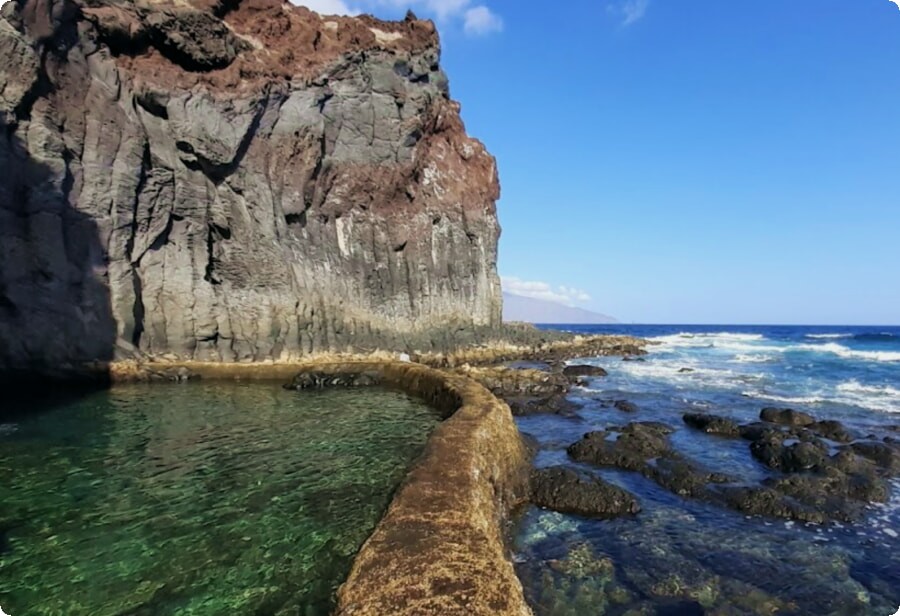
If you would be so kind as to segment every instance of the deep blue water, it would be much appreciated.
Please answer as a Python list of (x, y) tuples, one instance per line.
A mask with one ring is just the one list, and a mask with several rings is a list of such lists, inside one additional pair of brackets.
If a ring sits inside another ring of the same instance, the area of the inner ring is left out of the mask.
[[(890, 502), (873, 505), (857, 524), (807, 525), (744, 515), (712, 505), (677, 497), (637, 474), (573, 464), (564, 449), (588, 432), (637, 421), (661, 421), (674, 427), (673, 446), (700, 465), (755, 483), (775, 473), (754, 460), (745, 441), (722, 439), (687, 429), (680, 418), (686, 412), (711, 412), (745, 422), (755, 421), (765, 406), (789, 407), (811, 413), (819, 419), (838, 419), (862, 438), (895, 436), (900, 420), (900, 327), (699, 326), (657, 325), (549, 326), (574, 332), (628, 334), (656, 341), (642, 362), (609, 357), (577, 360), (602, 366), (610, 373), (570, 392), (570, 398), (584, 406), (573, 416), (537, 416), (517, 418), (520, 429), (539, 441), (538, 466), (573, 465), (630, 490), (644, 509), (635, 517), (601, 522), (534, 509), (523, 515), (516, 541), (518, 568), (537, 615), (646, 613), (773, 614), (892, 614), (900, 603), (900, 482), (895, 482)], [(638, 414), (626, 414), (610, 407), (611, 400), (626, 399), (639, 406)], [(706, 612), (693, 612), (692, 601), (700, 602)]]

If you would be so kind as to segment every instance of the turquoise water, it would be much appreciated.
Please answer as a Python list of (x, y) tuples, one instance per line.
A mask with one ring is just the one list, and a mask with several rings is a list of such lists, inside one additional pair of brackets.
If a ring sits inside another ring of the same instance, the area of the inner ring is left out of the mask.
[[(643, 510), (636, 516), (600, 522), (531, 508), (523, 514), (515, 538), (517, 568), (536, 616), (625, 615), (760, 615), (777, 614), (859, 616), (894, 614), (900, 604), (900, 479), (895, 479), (889, 501), (872, 505), (858, 522), (816, 525), (745, 515), (707, 503), (681, 498), (636, 473), (573, 463), (565, 448), (588, 432), (638, 421), (658, 421), (673, 426), (672, 446), (699, 465), (753, 484), (779, 475), (752, 458), (746, 441), (725, 439), (688, 429), (681, 420), (685, 412), (705, 412), (724, 416), (742, 423), (753, 422), (765, 406), (789, 406), (823, 419), (839, 420), (859, 437), (876, 440), (896, 438), (900, 430), (900, 328), (832, 327), (648, 326), (613, 325), (565, 328), (588, 333), (623, 333), (652, 338), (658, 343), (642, 361), (624, 362), (619, 358), (588, 358), (584, 361), (604, 367), (610, 374), (571, 391), (570, 398), (584, 406), (574, 416), (540, 415), (517, 418), (518, 427), (539, 441), (538, 466), (567, 465), (597, 475), (634, 493)], [(612, 408), (608, 402), (621, 399), (632, 401), (640, 410), (631, 415)]]
[(39, 414), (0, 425), (0, 604), (12, 616), (206, 616), (230, 614), (297, 616), (325, 615), (333, 609), (334, 593), (347, 574), (353, 558), (383, 514), (394, 491), (440, 418), (432, 409), (403, 395), (378, 389), (297, 393), (273, 385), (216, 383), (175, 386), (124, 386), (88, 395)]

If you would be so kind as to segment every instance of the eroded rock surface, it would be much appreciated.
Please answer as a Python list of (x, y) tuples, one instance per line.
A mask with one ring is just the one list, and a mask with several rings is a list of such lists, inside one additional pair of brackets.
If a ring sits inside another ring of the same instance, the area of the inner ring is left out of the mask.
[(495, 260), (499, 230), (494, 204), (499, 192), (495, 160), (465, 130), (439, 64), (439, 44), (434, 25), (425, 21), (382, 22), (368, 17), (326, 17), (274, 0), (168, 2), (160, 0), (25, 0), (7, 3), (0, 21), (0, 164), (5, 172), (0, 188), (0, 368), (44, 368), (143, 353), (206, 361), (286, 360), (321, 351), (416, 345), (427, 351), (439, 331), (500, 325), (501, 299)]
[(532, 501), (535, 505), (563, 513), (567, 513), (596, 518), (610, 518), (640, 512), (640, 507), (634, 496), (622, 489), (597, 478), (563, 467), (552, 467), (535, 471), (531, 477), (531, 493)]

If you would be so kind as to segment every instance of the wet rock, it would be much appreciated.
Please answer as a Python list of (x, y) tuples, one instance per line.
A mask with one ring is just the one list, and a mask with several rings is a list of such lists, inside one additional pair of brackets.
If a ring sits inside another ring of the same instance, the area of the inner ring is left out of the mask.
[(510, 398), (507, 401), (514, 416), (526, 416), (540, 414), (556, 414), (564, 416), (573, 416), (577, 410), (581, 409), (582, 405), (568, 399), (566, 395), (562, 394), (559, 394), (543, 398), (527, 397)]
[(531, 369), (514, 369), (503, 367), (478, 367), (466, 365), (456, 368), (457, 372), (477, 381), (496, 395), (507, 400), (526, 397), (546, 399), (563, 394), (567, 391), (570, 385), (568, 380), (560, 374)]
[(889, 475), (895, 475), (900, 473), (900, 447), (890, 443), (869, 441), (854, 443), (848, 446), (851, 451), (872, 461), (884, 472)]
[(740, 428), (735, 421), (723, 417), (702, 413), (688, 413), (683, 416), (683, 420), (685, 424), (692, 428), (711, 434), (730, 437), (736, 437), (740, 436)]
[(686, 373), (690, 373), (694, 372), (694, 369), (690, 368), (681, 368), (678, 372), (683, 374)]
[(768, 487), (751, 486), (724, 487), (719, 491), (728, 506), (746, 514), (767, 516), (814, 523), (822, 523), (826, 521), (826, 516), (822, 513), (794, 502), (776, 490)]
[(636, 413), (639, 409), (637, 405), (633, 403), (626, 400), (616, 400), (613, 405), (617, 410), (628, 413)]
[(661, 424), (649, 423), (632, 423), (620, 429), (613, 429), (588, 433), (578, 442), (570, 446), (566, 451), (574, 460), (604, 466), (611, 466), (640, 472), (646, 468), (648, 459), (658, 457), (670, 451), (667, 435), (671, 433), (672, 429)]
[(808, 426), (808, 429), (823, 437), (836, 442), (843, 443), (849, 443), (856, 439), (854, 436), (841, 422), (833, 420), (823, 420)]
[(846, 474), (832, 470), (821, 474), (802, 473), (767, 481), (767, 485), (811, 508), (824, 514), (829, 519), (835, 519), (843, 521), (854, 521), (860, 517), (869, 503), (886, 501), (888, 493), (887, 484), (873, 473), (862, 473)]
[(637, 513), (641, 509), (633, 495), (618, 487), (611, 485), (598, 478), (587, 475), (565, 467), (555, 467), (534, 471), (531, 477), (531, 489), (532, 501), (535, 505), (559, 512), (599, 518), (608, 518)]
[(146, 374), (148, 381), (171, 382), (182, 383), (201, 379), (200, 375), (196, 374), (184, 367), (177, 368), (157, 369), (148, 369)]
[(349, 373), (336, 374), (320, 372), (305, 372), (297, 375), (285, 388), (299, 391), (311, 389), (322, 389), (331, 387), (348, 388), (375, 386), (380, 383), (380, 374), (373, 372)]
[(809, 426), (817, 422), (811, 415), (791, 409), (783, 409), (770, 407), (762, 410), (759, 417), (764, 421), (789, 426), (797, 426), (802, 427)]
[(572, 365), (564, 367), (562, 372), (570, 381), (575, 382), (586, 377), (604, 377), (608, 375), (607, 371), (600, 367), (589, 365)]
[(622, 361), (633, 362), (646, 362), (646, 359), (643, 357), (627, 355), (622, 358)]
[(782, 434), (779, 434), (753, 442), (750, 446), (751, 454), (761, 462), (771, 468), (785, 472), (797, 472), (821, 467), (828, 458), (828, 447), (820, 441), (806, 442), (793, 442)]
[(682, 459), (671, 456), (658, 458), (654, 464), (649, 465), (644, 472), (646, 476), (670, 491), (681, 496), (702, 499), (710, 498), (709, 484), (729, 483), (734, 480), (725, 475), (707, 472), (699, 469), (692, 464)]

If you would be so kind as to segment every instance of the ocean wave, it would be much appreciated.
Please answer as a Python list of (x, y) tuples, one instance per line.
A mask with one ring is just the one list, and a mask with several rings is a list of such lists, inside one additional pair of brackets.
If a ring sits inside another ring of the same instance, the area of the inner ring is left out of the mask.
[(833, 334), (809, 334), (805, 335), (806, 338), (815, 339), (832, 339), (853, 338), (855, 334), (845, 333), (835, 333)]
[(742, 391), (742, 395), (746, 397), (763, 399), (788, 404), (794, 404), (811, 405), (825, 403), (829, 401), (827, 398), (816, 395), (804, 396), (793, 396), (773, 394), (761, 391), (754, 390)]
[(888, 385), (865, 385), (856, 380), (852, 380), (841, 384), (837, 387), (838, 391), (878, 396), (887, 396), (896, 398), (900, 402), (900, 390)]
[(652, 339), (660, 342), (674, 344), (681, 344), (691, 346), (702, 345), (706, 345), (715, 340), (750, 341), (759, 341), (765, 339), (765, 336), (758, 334), (753, 334), (729, 332), (699, 333), (682, 332), (677, 334), (659, 336)]
[(732, 361), (738, 363), (768, 363), (776, 360), (775, 356), (763, 354), (756, 355), (752, 354), (738, 354)]
[(871, 333), (857, 334), (853, 336), (853, 340), (861, 342), (900, 342), (900, 335), (884, 332), (880, 333)]
[(792, 395), (768, 392), (763, 390), (751, 390), (743, 391), (742, 395), (753, 398), (757, 398), (785, 404), (806, 405), (814, 405), (832, 403), (891, 413), (900, 413), (900, 390), (890, 386), (865, 385), (853, 380), (839, 385), (832, 391), (816, 391), (798, 395)]
[(900, 362), (900, 352), (888, 351), (878, 351), (856, 350), (847, 347), (836, 343), (827, 343), (825, 344), (805, 344), (789, 347), (785, 350), (795, 350), (834, 354), (847, 359), (859, 359), (868, 361), (887, 362)]

